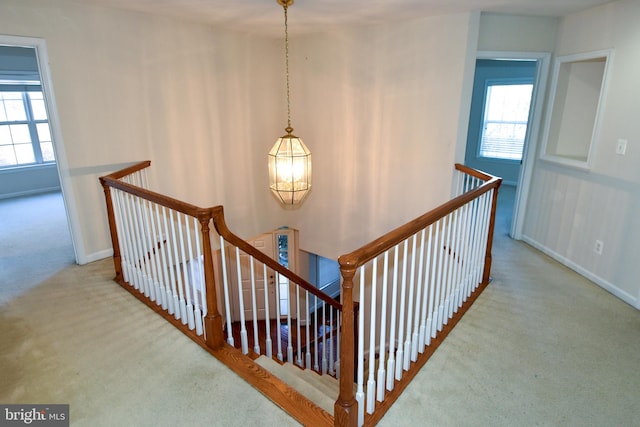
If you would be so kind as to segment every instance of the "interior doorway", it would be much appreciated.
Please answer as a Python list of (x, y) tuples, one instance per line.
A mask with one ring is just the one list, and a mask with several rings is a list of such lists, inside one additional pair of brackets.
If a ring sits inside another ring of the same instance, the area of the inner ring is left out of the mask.
[(509, 227), (509, 235), (515, 239), (521, 239), (523, 225), (533, 165), (537, 148), (550, 60), (550, 53), (528, 52), (479, 52), (477, 57), (465, 154), (465, 164), (501, 177), (506, 188), (514, 193), (513, 199), (513, 207)]
[[(2, 105), (5, 114), (0, 116), (2, 125), (3, 148), (2, 165), (0, 169), (4, 183), (10, 185), (0, 188), (0, 199), (4, 198), (34, 196), (34, 200), (44, 200), (62, 208), (63, 222), (54, 222), (62, 228), (62, 235), (70, 236), (74, 261), (79, 264), (77, 241), (77, 222), (72, 221), (73, 217), (69, 197), (65, 190), (66, 186), (61, 173), (61, 167), (66, 164), (51, 82), (48, 58), (44, 39), (27, 37), (0, 35), (0, 80), (5, 88)], [(53, 197), (36, 197), (40, 194), (49, 194), (53, 192)], [(47, 208), (43, 208), (38, 212), (48, 212)]]

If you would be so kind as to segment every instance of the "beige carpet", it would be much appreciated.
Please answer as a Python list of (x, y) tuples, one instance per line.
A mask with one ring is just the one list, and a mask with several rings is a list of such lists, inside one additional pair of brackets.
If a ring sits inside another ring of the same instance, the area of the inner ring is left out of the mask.
[[(506, 238), (507, 216), (500, 219), (494, 253), (493, 281), (401, 398), (380, 422), (380, 426), (639, 426), (640, 374), (640, 312), (526, 245)], [(4, 269), (0, 294), (0, 403), (70, 403), (72, 426), (297, 426), (296, 422), (207, 353), (112, 282), (113, 271), (110, 259), (84, 266), (71, 265), (21, 292), (2, 297), (6, 282)]]

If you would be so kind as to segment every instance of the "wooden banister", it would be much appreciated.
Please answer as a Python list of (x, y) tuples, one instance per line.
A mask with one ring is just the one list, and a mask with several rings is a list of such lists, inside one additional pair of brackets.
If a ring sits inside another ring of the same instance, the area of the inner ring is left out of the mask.
[(323, 292), (303, 278), (288, 269), (247, 242), (230, 231), (226, 224), (224, 217), (224, 211), (222, 206), (218, 206), (213, 209), (213, 221), (217, 232), (226, 241), (237, 247), (258, 261), (263, 263), (269, 268), (288, 278), (297, 285), (338, 310), (343, 310), (343, 305), (335, 299)]
[[(356, 268), (363, 265), (380, 254), (392, 248), (417, 232), (434, 223), (465, 204), (487, 192), (500, 186), (503, 179), (475, 171), (481, 179), (488, 178), (488, 181), (481, 186), (452, 199), (436, 208), (378, 238), (358, 249), (348, 254), (340, 256), (338, 260), (341, 267), (349, 268)], [(465, 172), (467, 168), (457, 164), (457, 166), (465, 169), (459, 169)]]
[[(207, 312), (204, 318), (204, 340), (202, 336), (202, 324), (197, 334), (188, 328), (132, 286), (126, 288), (201, 345), (216, 355), (231, 353), (225, 338), (222, 317), (218, 309), (218, 299), (213, 259), (213, 244), (210, 233), (212, 226), (225, 243), (232, 245), (268, 268), (289, 279), (290, 283), (295, 285), (337, 310), (341, 310), (339, 395), (334, 405), (334, 426), (351, 427), (358, 425), (359, 404), (354, 393), (354, 381), (357, 364), (356, 355), (356, 344), (359, 334), (365, 334), (366, 330), (357, 330), (357, 320), (360, 307), (353, 294), (354, 278), (359, 269), (377, 257), (458, 210), (476, 199), (482, 200), (483, 209), (487, 208), (488, 198), (482, 196), (493, 190), (488, 225), (485, 210), (481, 218), (483, 226), (481, 234), (488, 239), (484, 248), (484, 267), (479, 250), (477, 275), (473, 282), (481, 281), (480, 291), (488, 284), (492, 260), (492, 247), (498, 191), (502, 179), (456, 163), (455, 169), (467, 175), (467, 182), (477, 186), (348, 254), (340, 256), (338, 260), (343, 281), (339, 301), (329, 296), (307, 281), (232, 232), (226, 225), (223, 206), (202, 208), (126, 182), (122, 179), (150, 167), (151, 161), (144, 161), (100, 178), (105, 194), (117, 281), (123, 285), (131, 264), (128, 260), (126, 238), (121, 241), (125, 244), (121, 255), (117, 227), (123, 219), (114, 212), (114, 201), (122, 200), (120, 191), (144, 200), (138, 205), (147, 206), (148, 202), (197, 219), (188, 230), (198, 230), (197, 236), (202, 236), (202, 253), (198, 255), (203, 261), (204, 280), (207, 298), (200, 305), (206, 304)], [(457, 321), (480, 292), (474, 292), (434, 340), (432, 345), (419, 358), (408, 374), (400, 379), (393, 390), (387, 390), (383, 401), (376, 403), (375, 412), (365, 414), (365, 425), (371, 425), (378, 421), (396, 399)], [(142, 256), (152, 258), (157, 238), (153, 236), (150, 240)], [(456, 261), (461, 259), (461, 254), (447, 244), (444, 248), (445, 252)], [(265, 376), (261, 369), (256, 375), (248, 374), (243, 366), (242, 372), (252, 378)], [(323, 425), (330, 421), (330, 414), (323, 413)], [(309, 419), (306, 414), (295, 417), (304, 422)], [(283, 402), (290, 400), (281, 396)], [(233, 351), (234, 358), (240, 357)], [(271, 396), (279, 392), (267, 393)], [(294, 408), (288, 412), (296, 413)]]
[(355, 268), (341, 268), (343, 279), (341, 295), (343, 311), (340, 353), (341, 364), (340, 387), (339, 397), (334, 406), (334, 418), (335, 426), (346, 427), (357, 426), (358, 408), (353, 389), (355, 348), (353, 339), (355, 329), (354, 325), (355, 321), (354, 311), (353, 290), (353, 280), (356, 270)]
[[(356, 362), (353, 337), (366, 331), (355, 331), (354, 305), (352, 291), (355, 272), (370, 261), (474, 200), (493, 190), (482, 280), (480, 291), (488, 284), (492, 259), (491, 254), (498, 190), (502, 179), (457, 163), (455, 169), (469, 176), (484, 181), (482, 185), (467, 191), (432, 210), (372, 241), (368, 244), (348, 254), (340, 256), (338, 260), (343, 278), (342, 298), (343, 310), (343, 325), (341, 339), (341, 361), (340, 394), (335, 406), (335, 426), (348, 427), (357, 426), (358, 403), (355, 398), (353, 385)], [(389, 395), (380, 406), (381, 411), (365, 416), (365, 424), (379, 419), (408, 384), (441, 341), (434, 339), (434, 346), (420, 358), (417, 368), (412, 370)], [(456, 323), (479, 293), (475, 293), (463, 306), (451, 321), (451, 326)], [(441, 335), (443, 340), (450, 329), (446, 329)]]

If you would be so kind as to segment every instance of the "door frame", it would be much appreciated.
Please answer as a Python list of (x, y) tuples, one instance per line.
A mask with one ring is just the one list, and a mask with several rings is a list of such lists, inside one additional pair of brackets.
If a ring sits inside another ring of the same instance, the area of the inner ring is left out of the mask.
[(67, 217), (68, 225), (75, 256), (76, 263), (83, 264), (90, 261), (86, 259), (80, 231), (80, 224), (77, 214), (76, 204), (71, 190), (72, 186), (70, 180), (68, 163), (64, 147), (60, 124), (54, 94), (45, 39), (40, 38), (19, 36), (13, 36), (0, 34), (0, 45), (31, 48), (35, 50), (40, 78), (40, 82), (44, 95), (53, 143), (53, 148), (56, 160), (56, 167), (60, 183), (63, 200)]
[(538, 150), (545, 96), (547, 91), (547, 84), (551, 60), (551, 52), (523, 52), (501, 51), (478, 51), (475, 59), (512, 60), (535, 60), (537, 64), (532, 99), (532, 106), (525, 141), (521, 167), (516, 190), (512, 222), (509, 234), (513, 239), (521, 240), (523, 227), (535, 160)]

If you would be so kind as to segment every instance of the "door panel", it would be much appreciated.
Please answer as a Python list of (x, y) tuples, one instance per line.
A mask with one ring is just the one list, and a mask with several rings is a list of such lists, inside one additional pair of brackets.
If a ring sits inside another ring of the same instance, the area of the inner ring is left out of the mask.
[[(253, 311), (251, 271), (251, 257), (240, 251), (240, 266), (242, 298), (245, 320), (253, 320)], [(238, 279), (235, 248), (226, 247), (228, 268), (227, 269), (232, 286), (233, 291), (231, 297), (232, 311), (232, 321), (237, 321), (241, 320), (240, 311), (240, 296), (237, 290)], [(261, 263), (254, 261), (255, 288), (257, 320), (264, 320), (266, 316), (265, 291), (264, 288), (264, 271)], [(265, 233), (249, 241), (254, 246), (267, 255), (273, 258), (273, 250), (274, 246), (272, 233)], [(275, 285), (272, 278), (274, 275), (273, 270), (267, 269), (267, 296), (268, 300), (270, 317), (274, 318), (276, 300), (275, 295)]]

